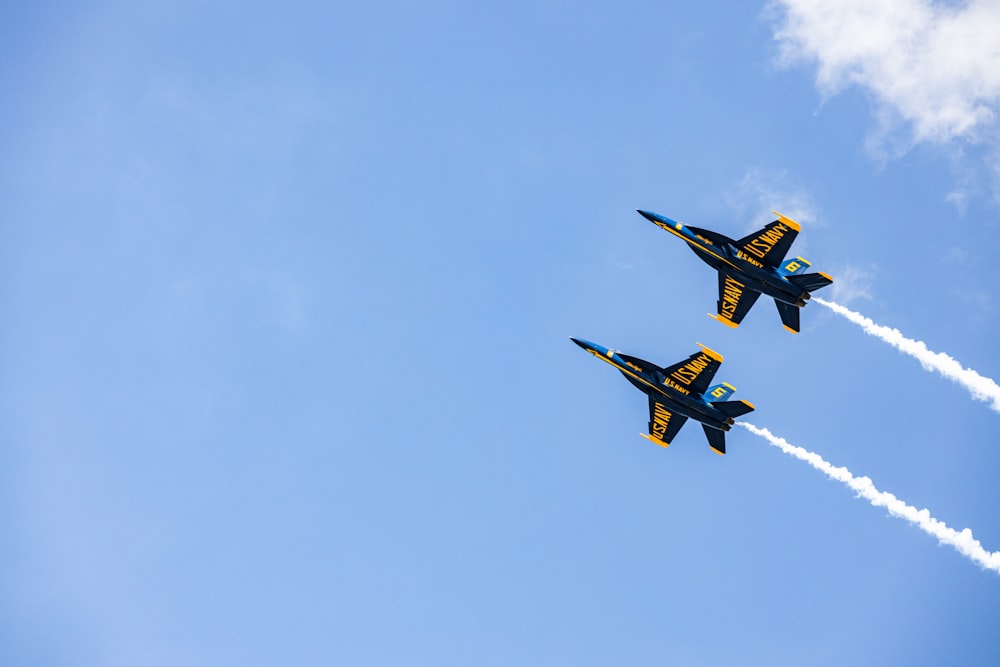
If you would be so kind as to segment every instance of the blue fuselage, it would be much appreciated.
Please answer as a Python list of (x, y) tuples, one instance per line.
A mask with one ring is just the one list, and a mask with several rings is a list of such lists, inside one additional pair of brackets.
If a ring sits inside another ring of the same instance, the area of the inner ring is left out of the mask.
[(667, 378), (657, 366), (643, 360), (632, 357), (625, 359), (616, 351), (588, 341), (573, 339), (578, 344), (596, 357), (618, 369), (635, 386), (648, 395), (667, 406), (676, 413), (695, 420), (715, 429), (729, 431), (733, 420), (712, 405), (702, 396), (693, 394), (687, 389)]
[(660, 227), (684, 240), (701, 259), (714, 268), (738, 281), (750, 289), (764, 294), (782, 302), (799, 307), (803, 306), (810, 297), (809, 293), (790, 282), (774, 268), (766, 266), (757, 259), (737, 248), (733, 240), (718, 234), (712, 234), (713, 239), (709, 239), (680, 223), (660, 215), (642, 212)]

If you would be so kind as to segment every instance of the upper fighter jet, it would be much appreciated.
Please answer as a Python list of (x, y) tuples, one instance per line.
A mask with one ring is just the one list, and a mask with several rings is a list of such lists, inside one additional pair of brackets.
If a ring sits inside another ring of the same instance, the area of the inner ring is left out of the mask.
[(647, 394), (649, 406), (649, 433), (642, 436), (661, 446), (667, 447), (689, 417), (701, 422), (711, 448), (720, 454), (726, 453), (725, 432), (729, 430), (735, 418), (754, 410), (754, 406), (746, 401), (725, 401), (736, 389), (727, 383), (708, 386), (724, 359), (721, 355), (699, 344), (702, 350), (669, 367), (661, 368), (651, 363), (590, 342), (571, 338), (578, 345), (590, 353), (620, 370), (629, 382)]
[(798, 223), (776, 212), (778, 218), (759, 231), (735, 241), (719, 233), (685, 225), (655, 213), (639, 210), (640, 214), (660, 227), (683, 239), (699, 257), (718, 271), (719, 299), (717, 303), (718, 314), (712, 317), (731, 327), (737, 327), (761, 293), (773, 297), (785, 328), (796, 334), (800, 329), (799, 308), (803, 307), (813, 291), (832, 283), (833, 279), (825, 273), (802, 273), (811, 263), (799, 257), (782, 262), (801, 227)]

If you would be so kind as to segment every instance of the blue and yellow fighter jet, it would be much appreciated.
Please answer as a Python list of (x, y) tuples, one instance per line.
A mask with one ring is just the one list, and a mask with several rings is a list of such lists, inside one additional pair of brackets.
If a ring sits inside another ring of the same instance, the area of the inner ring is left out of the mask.
[(725, 401), (736, 389), (727, 383), (709, 386), (724, 357), (699, 343), (700, 350), (684, 360), (666, 368), (661, 368), (651, 363), (587, 341), (571, 338), (578, 346), (621, 371), (628, 381), (648, 395), (649, 413), (649, 434), (640, 434), (660, 446), (667, 447), (688, 419), (692, 418), (700, 422), (713, 450), (720, 454), (726, 453), (725, 436), (736, 418), (755, 409), (748, 401)]
[(783, 261), (801, 227), (798, 223), (776, 212), (778, 218), (759, 231), (735, 241), (721, 234), (707, 230), (688, 226), (652, 212), (637, 210), (640, 214), (658, 226), (685, 240), (699, 257), (718, 271), (719, 299), (717, 303), (718, 314), (710, 316), (733, 328), (738, 326), (761, 293), (773, 297), (785, 329), (797, 334), (800, 329), (799, 311), (810, 297), (809, 293), (832, 283), (833, 279), (825, 273), (802, 273), (811, 263), (800, 257)]

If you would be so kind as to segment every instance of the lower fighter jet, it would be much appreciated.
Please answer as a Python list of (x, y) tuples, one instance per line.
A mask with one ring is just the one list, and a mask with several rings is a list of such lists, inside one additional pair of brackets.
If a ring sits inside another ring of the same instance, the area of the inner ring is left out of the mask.
[(826, 273), (802, 273), (811, 263), (800, 257), (782, 262), (801, 227), (798, 223), (776, 212), (778, 218), (759, 231), (735, 241), (719, 233), (685, 225), (655, 213), (639, 210), (640, 214), (658, 226), (683, 239), (700, 258), (718, 271), (719, 299), (717, 303), (717, 315), (711, 317), (733, 328), (738, 326), (762, 292), (774, 299), (785, 329), (797, 334), (800, 329), (799, 311), (810, 297), (809, 293), (834, 282)]
[(727, 383), (708, 386), (724, 359), (721, 355), (700, 344), (701, 349), (684, 360), (666, 368), (661, 368), (651, 363), (587, 341), (570, 338), (578, 345), (593, 355), (620, 370), (629, 382), (648, 395), (649, 407), (649, 433), (642, 436), (663, 447), (667, 447), (689, 417), (701, 422), (711, 448), (719, 454), (726, 453), (725, 432), (730, 430), (735, 418), (755, 410), (754, 406), (746, 401), (725, 401), (736, 389)]

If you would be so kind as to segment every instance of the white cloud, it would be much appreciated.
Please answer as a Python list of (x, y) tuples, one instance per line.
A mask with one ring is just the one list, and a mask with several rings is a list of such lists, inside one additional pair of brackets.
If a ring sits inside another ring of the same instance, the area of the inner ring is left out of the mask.
[(831, 294), (833, 299), (842, 303), (849, 303), (858, 299), (873, 300), (873, 296), (870, 288), (875, 271), (852, 265), (846, 265), (832, 270), (835, 280), (831, 287)]
[(969, 196), (969, 191), (963, 187), (956, 187), (944, 197), (946, 201), (954, 205), (959, 212), (963, 215), (967, 209), (967, 204)]
[(727, 194), (725, 203), (731, 209), (736, 217), (745, 221), (745, 230), (750, 233), (775, 219), (771, 211), (776, 210), (786, 216), (802, 224), (817, 225), (817, 208), (809, 194), (804, 190), (789, 182), (787, 172), (783, 170), (773, 170), (755, 169), (750, 171)]
[(890, 133), (901, 124), (912, 132), (911, 142), (947, 142), (957, 139), (996, 141), (1000, 106), (1000, 3), (995, 0), (974, 0), (959, 4), (946, 4), (915, 0), (775, 0), (771, 5), (781, 16), (774, 35), (781, 45), (781, 64), (816, 63), (818, 88), (829, 97), (854, 84), (870, 92), (876, 102), (875, 114), (878, 127), (872, 147), (885, 152)]

